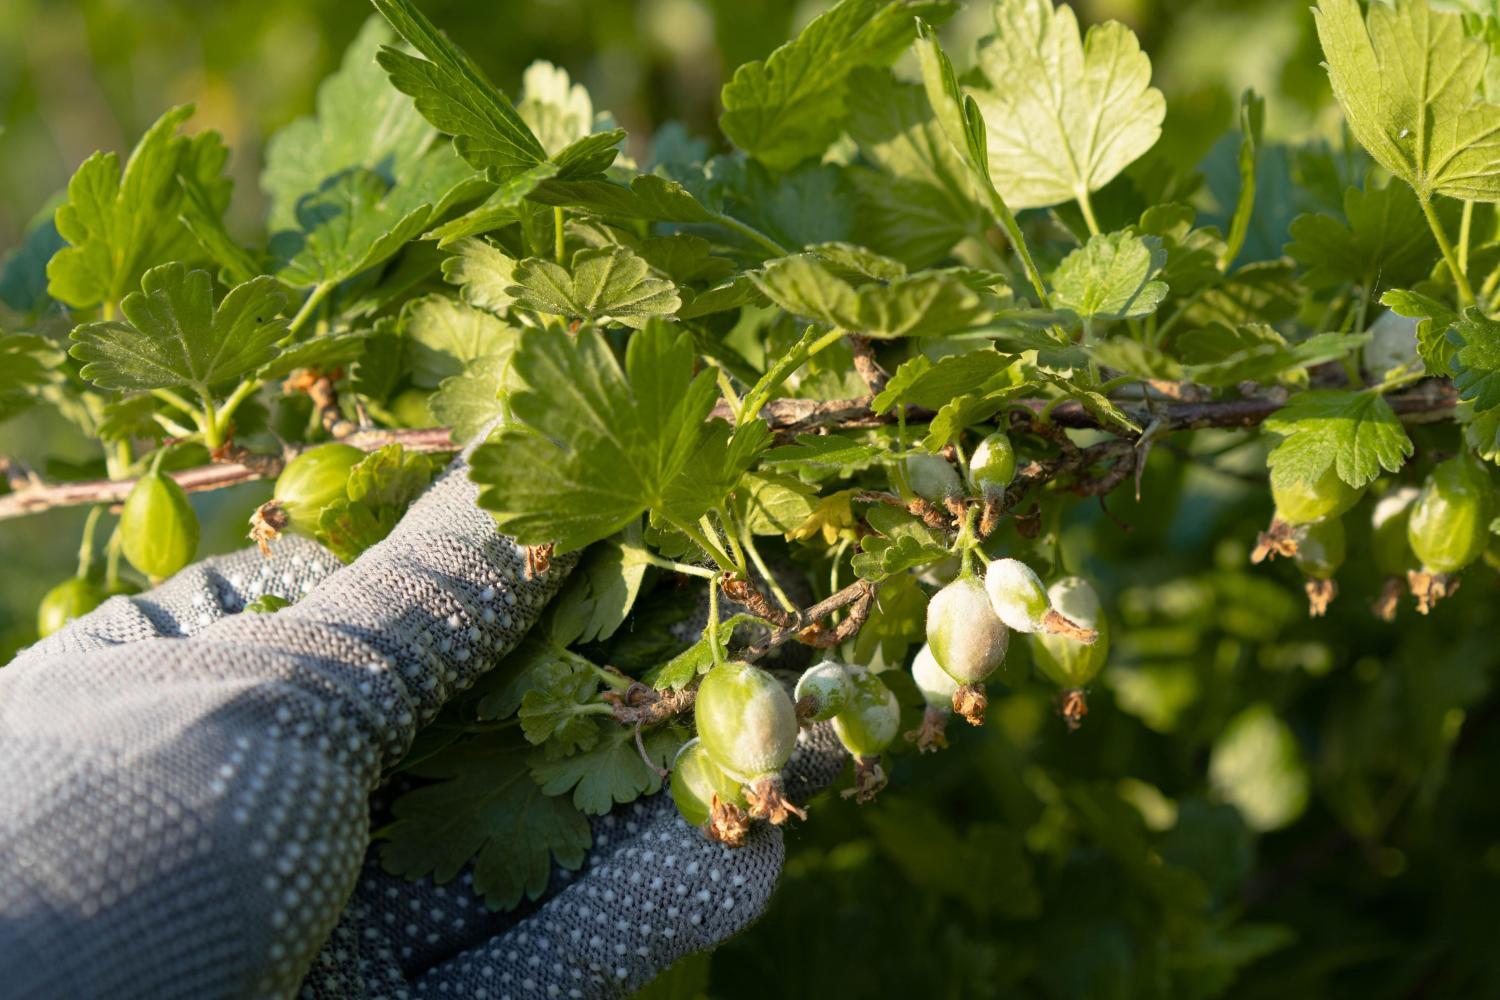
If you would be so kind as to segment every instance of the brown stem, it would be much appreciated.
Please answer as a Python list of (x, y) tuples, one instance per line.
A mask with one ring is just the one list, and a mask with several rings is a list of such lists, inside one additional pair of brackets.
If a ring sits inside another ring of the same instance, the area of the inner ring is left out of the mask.
[[(122, 502), (135, 484), (135, 479), (91, 480), (47, 484), (34, 483), (0, 497), (0, 520), (35, 513), (52, 508), (88, 504)], [(188, 492), (219, 489), (257, 480), (275, 478), (290, 458), (313, 445), (291, 448), (284, 456), (247, 456), (241, 461), (218, 463), (168, 473)], [(370, 452), (391, 443), (399, 443), (408, 450), (422, 452), (441, 452), (458, 450), (447, 428), (360, 431), (341, 440)]]
[[(866, 399), (827, 400), (779, 399), (768, 402), (760, 414), (774, 430), (796, 433), (824, 427), (862, 428), (894, 422), (894, 413), (873, 414)], [(32, 482), (16, 487), (12, 473), (13, 492), (0, 497), (0, 520), (64, 506), (122, 502), (135, 480), (95, 480), (50, 484)], [(1249, 427), (1258, 425), (1283, 405), (1279, 400), (1261, 398), (1158, 404), (1153, 411), (1163, 431), (1214, 427)], [(213, 490), (277, 475), (288, 457), (265, 456), (249, 462), (221, 463), (170, 473), (188, 491)], [(1450, 384), (1435, 381), (1386, 398), (1396, 414), (1410, 424), (1450, 419), (1457, 398)], [(370, 451), (393, 442), (419, 452), (457, 451), (448, 428), (358, 431), (341, 440)], [(1050, 423), (1067, 428), (1101, 428), (1100, 422), (1074, 401), (1059, 404), (1050, 412)], [(1042, 399), (1013, 400), (1011, 406), (1038, 416), (1050, 401)], [(916, 423), (932, 419), (932, 411), (908, 406), (907, 422)], [(720, 402), (710, 416), (732, 421), (733, 413), (727, 402)], [(1122, 407), (1133, 417), (1144, 419), (1144, 407)], [(1018, 473), (1017, 482), (1023, 493), (1030, 484)], [(1134, 468), (1133, 463), (1120, 472), (1122, 478)], [(1044, 463), (1029, 463), (1028, 467), (1045, 467)]]
[[(858, 580), (822, 601), (801, 612), (800, 621), (814, 625), (836, 611), (862, 601), (866, 601), (866, 615), (868, 611), (868, 603), (873, 601), (876, 585), (864, 580)], [(734, 654), (736, 659), (751, 662), (763, 656), (772, 649), (796, 638), (801, 638), (809, 631), (805, 628), (778, 628), (767, 637)], [(845, 623), (841, 623), (839, 629), (844, 628), (848, 621), (856, 619), (852, 613)]]

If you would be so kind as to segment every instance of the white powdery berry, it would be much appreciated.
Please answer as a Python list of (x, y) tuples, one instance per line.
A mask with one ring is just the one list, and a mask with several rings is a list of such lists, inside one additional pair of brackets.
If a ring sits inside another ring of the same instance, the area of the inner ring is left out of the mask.
[(962, 494), (963, 488), (958, 473), (948, 461), (940, 456), (927, 454), (910, 455), (905, 461), (906, 473), (909, 487), (917, 495), (936, 504), (948, 497)]
[(1001, 558), (988, 563), (985, 576), (985, 588), (994, 611), (1007, 626), (1021, 633), (1034, 633), (1044, 629), (1044, 619), (1052, 607), (1046, 588), (1035, 572), (1023, 562), (1012, 558)]
[(796, 686), (794, 700), (799, 706), (806, 705), (811, 713), (807, 716), (816, 721), (826, 721), (845, 709), (853, 700), (854, 688), (849, 669), (839, 662), (830, 659), (815, 665), (803, 673)]
[(960, 685), (941, 668), (931, 650), (930, 646), (924, 643), (912, 664), (912, 675), (917, 688), (922, 694), (927, 706), (945, 712), (951, 710), (953, 696)]
[(850, 677), (853, 693), (847, 708), (833, 718), (833, 727), (843, 746), (854, 756), (876, 756), (892, 742), (899, 730), (900, 706), (894, 694), (873, 674), (863, 668), (850, 668)]
[(962, 684), (978, 684), (995, 671), (1004, 660), (1008, 644), (1008, 630), (1002, 620), (996, 615), (983, 585), (974, 577), (962, 577), (938, 592), (929, 603), (926, 626), (928, 643), (937, 662), (948, 675)]

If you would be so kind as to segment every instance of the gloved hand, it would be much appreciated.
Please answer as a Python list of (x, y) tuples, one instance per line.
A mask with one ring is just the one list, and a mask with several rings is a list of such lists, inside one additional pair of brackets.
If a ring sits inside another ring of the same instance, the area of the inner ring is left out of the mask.
[[(640, 987), (678, 958), (732, 936), (764, 911), (784, 858), (781, 831), (760, 823), (745, 847), (730, 852), (684, 824), (664, 794), (634, 803), (593, 822), (593, 847), (579, 872), (554, 871), (547, 899), (510, 914), (492, 914), (472, 891), (470, 874), (446, 886), (391, 878), (369, 859), (369, 797), (426, 721), (523, 637), (572, 564), (563, 558), (537, 579), (525, 579), (525, 555), (475, 504), (476, 490), (457, 463), (413, 507), (390, 536), (347, 568), (313, 543), (288, 536), (268, 561), (252, 550), (195, 564), (149, 594), (116, 598), (16, 657), (0, 680), (0, 996), (87, 998), (300, 995), (310, 997), (621, 997)], [(806, 798), (835, 777), (844, 755), (826, 729), (807, 731), (789, 774), (789, 791)], [(298, 602), (274, 614), (238, 613), (265, 592)]]

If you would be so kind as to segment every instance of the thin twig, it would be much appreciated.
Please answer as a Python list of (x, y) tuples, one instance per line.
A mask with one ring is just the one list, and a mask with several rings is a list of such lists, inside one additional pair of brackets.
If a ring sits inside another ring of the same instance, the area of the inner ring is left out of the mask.
[[(106, 479), (29, 485), (0, 497), (0, 520), (59, 507), (87, 504), (123, 502), (135, 483), (134, 479), (110, 480)], [(247, 456), (239, 461), (217, 463), (169, 473), (188, 492), (219, 489), (277, 476), (287, 460), (310, 446), (291, 448), (284, 456)], [(340, 440), (370, 452), (391, 443), (399, 443), (408, 450), (422, 452), (441, 452), (457, 450), (446, 427), (426, 429), (365, 431), (352, 434)]]
[(857, 580), (836, 593), (800, 613), (799, 618), (804, 625), (800, 628), (783, 628), (774, 630), (769, 636), (747, 647), (735, 654), (736, 659), (752, 662), (776, 647), (801, 636), (823, 619), (837, 611), (861, 601), (873, 599), (875, 585), (865, 580)]

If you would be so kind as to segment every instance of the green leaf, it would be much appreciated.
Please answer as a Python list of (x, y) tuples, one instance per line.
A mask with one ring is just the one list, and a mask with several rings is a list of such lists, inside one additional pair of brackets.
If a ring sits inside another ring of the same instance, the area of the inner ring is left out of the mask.
[(667, 487), (657, 511), (682, 523), (694, 521), (737, 488), (745, 470), (751, 466), (770, 439), (770, 427), (760, 418), (733, 430), (724, 420), (715, 419), (708, 423), (696, 451), (685, 464), (681, 473)]
[(1479, 99), (1480, 87), (1490, 52), (1483, 41), (1466, 34), (1462, 16), (1430, 10), (1426, 2), (1403, 0), (1395, 5), (1373, 3), (1365, 17), (1357, 0), (1320, 0), (1313, 13), (1334, 93), (1356, 138), (1377, 162), (1409, 184), (1423, 200), (1435, 194), (1481, 201), (1500, 201), (1500, 107)]
[(467, 364), (483, 357), (512, 355), (520, 333), (486, 311), (441, 295), (429, 295), (409, 301), (403, 308), (400, 321), (405, 332), (411, 378), (418, 387), (429, 388), (438, 386), (444, 379), (463, 374)]
[(153, 418), (158, 409), (157, 399), (149, 395), (139, 395), (120, 398), (107, 403), (104, 408), (104, 415), (95, 428), (98, 437), (103, 441), (118, 441), (133, 438), (160, 438), (166, 433)]
[(1126, 231), (1092, 237), (1085, 246), (1069, 254), (1058, 267), (1053, 279), (1053, 305), (1073, 312), (1085, 320), (1116, 320), (1144, 317), (1154, 312), (1168, 292), (1167, 284), (1154, 279), (1166, 262), (1166, 254), (1156, 238), (1138, 236)]
[(1500, 323), (1488, 318), (1476, 308), (1469, 308), (1447, 334), (1447, 340), (1455, 348), (1449, 364), (1460, 400), (1472, 402), (1476, 414), (1500, 406)]
[(1195, 301), (1184, 308), (1183, 319), (1194, 326), (1204, 326), (1216, 322), (1231, 326), (1253, 323), (1276, 324), (1295, 316), (1305, 293), (1295, 279), (1294, 269), (1290, 262), (1276, 261), (1261, 261), (1245, 265), (1228, 275), (1222, 282), (1199, 293)]
[(395, 821), (385, 829), (380, 858), (385, 871), (412, 879), (430, 877), (438, 884), (448, 883), (473, 861), (473, 889), (494, 909), (510, 909), (524, 898), (538, 899), (546, 889), (552, 863), (571, 870), (580, 867), (592, 839), (587, 818), (565, 799), (545, 794), (532, 778), (526, 760), (530, 747), (512, 736), (489, 736), (458, 742), (410, 768), (407, 774), (437, 781), (399, 796), (391, 806)]
[[(657, 690), (673, 689), (680, 690), (698, 676), (709, 671), (716, 661), (706, 628), (699, 640), (653, 672), (647, 672), (642, 681), (652, 684)], [(737, 614), (720, 621), (718, 628), (719, 661), (727, 657), (735, 629), (744, 624), (764, 624), (761, 620), (746, 614)]]
[(950, 555), (948, 546), (918, 519), (894, 507), (881, 506), (870, 509), (865, 520), (878, 534), (866, 536), (861, 542), (861, 552), (853, 557), (851, 564), (857, 575), (866, 580), (877, 582), (906, 570), (945, 559)]
[(1137, 378), (1152, 380), (1179, 381), (1184, 377), (1183, 366), (1160, 350), (1124, 336), (1116, 336), (1091, 345), (1090, 353), (1097, 364)]
[[(649, 508), (663, 505), (669, 487), (684, 474), (708, 431), (706, 419), (717, 394), (712, 370), (692, 376), (695, 354), (690, 335), (652, 322), (630, 338), (623, 372), (602, 334), (588, 327), (573, 339), (555, 328), (524, 331), (513, 364), (519, 386), (509, 401), (519, 424), (504, 427), (472, 456), (471, 476), (484, 487), (479, 503), (494, 513), (501, 529), (525, 544), (555, 543), (563, 553), (609, 536)], [(721, 498), (704, 497), (705, 509)]]
[(53, 371), (64, 363), (63, 354), (44, 337), (28, 334), (0, 334), (0, 394), (21, 393), (49, 382)]
[[(572, 790), (572, 804), (586, 815), (604, 815), (617, 805), (631, 802), (643, 795), (653, 794), (661, 788), (662, 780), (658, 772), (647, 766), (636, 746), (633, 727), (617, 725), (607, 731), (592, 749), (563, 758), (549, 759), (533, 756), (531, 762), (532, 773), (546, 795), (561, 796)], [(664, 767), (671, 762), (684, 740), (671, 727), (659, 727), (642, 734), (647, 754), (656, 767)]]
[(414, 98), (416, 108), (437, 129), (453, 136), (456, 152), (476, 168), (489, 170), (497, 183), (547, 160), (547, 152), (510, 103), (468, 56), (446, 39), (409, 0), (372, 0), (376, 9), (425, 60), (391, 47), (382, 48), (377, 58), (396, 88)]
[(244, 606), (243, 611), (252, 613), (265, 614), (270, 614), (291, 606), (293, 602), (272, 593), (264, 593)]
[(1008, 390), (984, 395), (965, 394), (952, 398), (938, 409), (928, 426), (928, 431), (920, 445), (929, 452), (936, 453), (957, 439), (964, 429), (989, 419), (1001, 410), (1012, 396), (1022, 390), (1020, 386)]
[(1216, 322), (1178, 337), (1177, 352), (1188, 367), (1187, 373), (1194, 382), (1211, 387), (1231, 387), (1245, 381), (1268, 383), (1277, 382), (1305, 383), (1304, 369), (1314, 365), (1341, 358), (1368, 342), (1370, 336), (1329, 333), (1316, 335), (1296, 344), (1289, 344), (1279, 332), (1264, 324), (1247, 324), (1235, 327)]
[(853, 235), (856, 240), (913, 266), (927, 266), (948, 255), (957, 242), (967, 236), (982, 233), (988, 221), (972, 197), (967, 166), (942, 131), (921, 86), (898, 82), (888, 70), (860, 69), (851, 78), (849, 133), (858, 145), (863, 158), (878, 170), (856, 165), (847, 173), (860, 199)]
[(281, 378), (300, 368), (317, 368), (325, 371), (354, 362), (362, 356), (369, 338), (367, 330), (350, 333), (323, 334), (286, 348), (271, 361), (256, 371), (256, 378), (263, 381)]
[(296, 228), (274, 233), (269, 249), (278, 266), (277, 278), (295, 288), (342, 281), (382, 263), (426, 229), (443, 203), (470, 180), (469, 170), (446, 149), (437, 149), (417, 163), (413, 172), (392, 186), (376, 172), (358, 166), (330, 178), (316, 192), (303, 196), (295, 206)]
[(604, 179), (562, 180), (543, 182), (531, 198), (541, 204), (565, 207), (582, 213), (623, 220), (635, 219), (679, 223), (705, 223), (714, 221), (716, 217), (677, 181), (651, 174), (643, 174), (632, 178), (628, 186)]
[(188, 386), (206, 394), (212, 385), (240, 377), (277, 355), (276, 343), (286, 334), (286, 321), (278, 317), (287, 300), (274, 279), (262, 276), (233, 288), (215, 309), (212, 294), (212, 280), (207, 271), (189, 270), (181, 263), (171, 263), (148, 270), (141, 280), (141, 291), (126, 295), (120, 305), (125, 321), (101, 321), (82, 325), (73, 331), (71, 355), (83, 362), (82, 376), (102, 388), (132, 391)]
[(767, 59), (743, 63), (722, 90), (720, 128), (735, 145), (773, 169), (784, 170), (823, 152), (839, 134), (848, 115), (849, 76), (857, 67), (886, 65), (895, 60), (913, 37), (915, 17), (940, 21), (953, 11), (954, 4), (921, 0), (844, 0), (812, 21), (796, 39), (779, 47)]
[(446, 248), (455, 241), (491, 232), (520, 221), (521, 204), (537, 191), (539, 185), (558, 174), (557, 164), (544, 162), (522, 172), (510, 176), (498, 185), (481, 204), (425, 233), (423, 238), (437, 241), (440, 248)]
[(1221, 277), (1218, 261), (1227, 248), (1224, 239), (1214, 228), (1193, 228), (1197, 212), (1190, 206), (1178, 203), (1168, 203), (1149, 207), (1141, 216), (1138, 228), (1142, 234), (1158, 237), (1167, 256), (1166, 263), (1159, 276), (1176, 296), (1189, 296), (1218, 282)]
[(737, 268), (731, 259), (712, 255), (712, 246), (706, 239), (687, 233), (677, 233), (670, 236), (650, 237), (640, 243), (636, 250), (652, 269), (663, 274), (675, 283), (706, 282), (716, 284), (734, 275)]
[(515, 260), (502, 249), (482, 239), (467, 236), (446, 247), (454, 254), (444, 260), (441, 268), (444, 280), (459, 287), (464, 301), (474, 306), (501, 316), (509, 310), (514, 301), (508, 290), (514, 283)]
[(1392, 289), (1384, 294), (1380, 301), (1401, 316), (1418, 319), (1417, 330), (1418, 349), (1427, 371), (1439, 375), (1451, 374), (1450, 364), (1456, 347), (1447, 332), (1459, 321), (1460, 315), (1454, 309), (1427, 296), (1406, 289)]
[(346, 50), (340, 68), (318, 87), (315, 115), (297, 119), (275, 133), (267, 145), (261, 184), (270, 200), (268, 227), (272, 232), (298, 228), (297, 207), (302, 197), (320, 191), (328, 179), (357, 167), (378, 174), (389, 187), (408, 174), (431, 145), (436, 135), (407, 97), (393, 87), (376, 62), (377, 50), (394, 39), (394, 34), (380, 18), (371, 15)]
[(878, 660), (889, 666), (904, 665), (912, 648), (925, 641), (925, 626), (928, 598), (912, 574), (899, 574), (881, 582), (876, 601), (869, 617), (852, 642), (843, 647), (851, 652), (846, 661), (863, 664), (874, 664)]
[(437, 390), (429, 399), (429, 406), (435, 418), (452, 429), (453, 440), (467, 443), (505, 412), (504, 397), (511, 355), (507, 353), (477, 358), (469, 362), (462, 373), (443, 379)]
[(57, 230), (52, 211), (28, 225), (21, 244), (0, 255), (0, 302), (24, 318), (34, 320), (54, 303), (47, 290), (47, 266), (50, 259), (67, 244)]
[(387, 401), (405, 375), (406, 346), (404, 336), (399, 331), (398, 316), (385, 316), (376, 321), (372, 333), (367, 337), (364, 351), (354, 368), (353, 388), (361, 395), (379, 402)]
[(771, 261), (762, 271), (749, 273), (758, 288), (777, 305), (793, 315), (881, 340), (907, 336), (942, 336), (974, 325), (985, 313), (982, 300), (958, 278), (936, 271), (921, 272), (886, 283), (869, 283), (857, 288), (838, 277), (814, 254), (800, 254)]
[(1341, 480), (1358, 490), (1378, 477), (1382, 470), (1398, 472), (1415, 449), (1399, 420), (1382, 396), (1372, 391), (1315, 390), (1299, 393), (1265, 422), (1264, 428), (1285, 438), (1268, 456), (1268, 464), (1273, 474), (1284, 479), (1314, 485), (1332, 466)]
[(184, 198), (179, 176), (192, 176), (203, 186), (213, 207), (221, 213), (229, 198), (229, 183), (220, 176), (227, 154), (217, 135), (208, 131), (190, 139), (174, 134), (194, 111), (187, 104), (166, 112), (140, 140), (122, 170), (116, 153), (96, 153), (85, 160), (69, 182), (67, 201), (56, 210), (56, 230), (71, 245), (58, 251), (47, 264), (48, 292), (52, 297), (80, 309), (118, 301), (138, 285), (149, 268), (175, 260), (191, 260), (199, 257), (197, 241), (178, 219)]
[(1094, 26), (1082, 40), (1074, 11), (1066, 3), (1054, 9), (1052, 0), (998, 0), (993, 7), (997, 34), (981, 43), (977, 59), (988, 86), (967, 91), (977, 102), (988, 127), (988, 175), (1012, 210), (1055, 205), (1099, 190), (1154, 145), (1160, 134), (1166, 106), (1161, 92), (1150, 86), (1151, 65), (1132, 32), (1117, 21)]
[(795, 444), (771, 449), (762, 458), (762, 465), (768, 467), (780, 465), (835, 469), (863, 468), (894, 456), (882, 446), (865, 442), (855, 441), (837, 434), (819, 435), (799, 434)]
[(650, 554), (643, 541), (643, 530), (638, 522), (631, 522), (619, 535), (593, 550), (575, 575), (580, 575), (587, 581), (590, 597), (588, 618), (577, 641), (590, 642), (608, 639), (625, 622), (640, 593), (650, 562)]
[(757, 535), (787, 535), (806, 523), (815, 508), (816, 490), (797, 479), (786, 475), (757, 473), (744, 474), (735, 494), (735, 509), (746, 529)]
[(347, 564), (367, 549), (386, 537), (404, 514), (408, 505), (427, 487), (434, 473), (433, 462), (425, 455), (405, 452), (400, 444), (389, 444), (371, 453), (351, 468), (346, 488), (347, 500), (335, 502), (322, 511), (316, 533), (316, 539)]
[(872, 411), (879, 415), (900, 404), (936, 409), (957, 396), (976, 392), (1006, 381), (1014, 358), (989, 349), (980, 349), (944, 357), (935, 362), (921, 355), (912, 358), (896, 369), (884, 390), (875, 396), (871, 404)]
[(1079, 403), (1089, 413), (1103, 424), (1116, 426), (1137, 435), (1141, 433), (1141, 428), (1124, 413), (1116, 404), (1100, 393), (1077, 385), (1068, 378), (1040, 369), (1038, 374), (1059, 389), (1069, 398)]
[(866, 247), (842, 241), (832, 241), (809, 246), (806, 251), (814, 255), (840, 278), (859, 284), (871, 279), (886, 282), (898, 280), (907, 276), (909, 272), (904, 263), (878, 253)]
[(1289, 231), (1293, 240), (1285, 250), (1308, 270), (1303, 279), (1311, 288), (1328, 289), (1350, 282), (1369, 288), (1400, 286), (1421, 280), (1429, 271), (1439, 252), (1429, 227), (1410, 188), (1392, 182), (1383, 187), (1368, 185), (1364, 191), (1352, 187), (1345, 192), (1344, 209), (1348, 226), (1326, 214), (1304, 214), (1293, 220)]
[(583, 84), (573, 82), (566, 70), (544, 60), (537, 60), (528, 66), (522, 77), (522, 96), (516, 107), (517, 112), (543, 147), (550, 153), (558, 153), (592, 133), (595, 118), (592, 100)]
[(516, 262), (513, 273), (514, 285), (506, 289), (519, 307), (537, 312), (592, 320), (607, 317), (611, 319), (635, 319), (674, 313), (682, 304), (673, 282), (651, 276), (647, 262), (625, 247), (583, 248), (574, 254), (570, 269), (543, 258), (529, 258)]
[(598, 742), (600, 734), (596, 711), (600, 677), (588, 666), (572, 661), (556, 660), (545, 664), (530, 674), (531, 686), (522, 697), (518, 713), (524, 737), (534, 745), (546, 745), (548, 756), (553, 758), (591, 749)]

